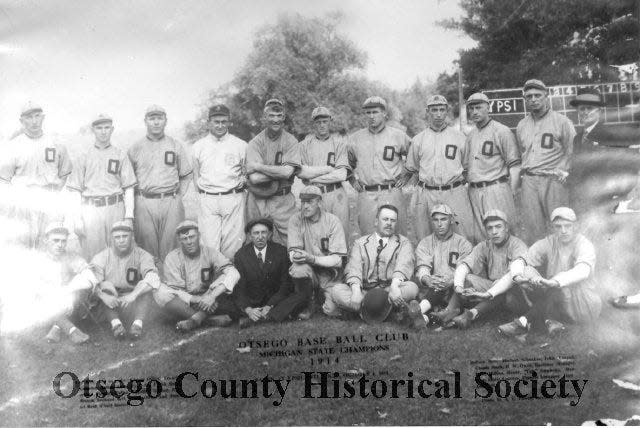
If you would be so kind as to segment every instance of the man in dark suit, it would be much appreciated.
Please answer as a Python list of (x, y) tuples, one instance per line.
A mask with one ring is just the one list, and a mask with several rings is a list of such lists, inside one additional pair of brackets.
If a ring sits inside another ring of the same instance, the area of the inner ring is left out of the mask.
[(292, 281), (289, 275), (290, 263), (286, 247), (271, 241), (274, 224), (268, 219), (261, 218), (250, 221), (245, 228), (245, 232), (249, 234), (250, 242), (242, 247), (235, 255), (234, 263), (240, 274), (240, 279), (232, 293), (237, 306), (248, 318), (240, 318), (240, 328), (244, 328), (258, 322), (271, 321), (280, 322), (304, 308), (309, 299), (299, 293), (295, 293)]

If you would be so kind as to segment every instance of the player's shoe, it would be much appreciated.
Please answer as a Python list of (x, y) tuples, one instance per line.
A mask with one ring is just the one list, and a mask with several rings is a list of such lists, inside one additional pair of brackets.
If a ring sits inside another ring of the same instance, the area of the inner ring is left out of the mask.
[(458, 329), (468, 329), (471, 324), (473, 320), (473, 316), (469, 309), (465, 309), (463, 313), (455, 317), (452, 321)]
[(522, 322), (517, 318), (511, 322), (503, 324), (498, 327), (498, 332), (505, 335), (510, 336), (518, 337), (519, 336), (526, 335), (528, 332), (528, 328), (522, 324)]
[(611, 305), (619, 309), (640, 309), (640, 303), (628, 303), (627, 300), (627, 296), (618, 296), (620, 297), (610, 299), (609, 302)]
[(61, 338), (61, 328), (57, 325), (53, 325), (45, 337), (46, 341), (50, 343), (56, 343), (60, 342)]
[(234, 321), (227, 315), (212, 315), (214, 316), (209, 316), (205, 321), (208, 326), (219, 327), (224, 327), (229, 325)]
[(80, 344), (87, 342), (89, 339), (89, 335), (86, 334), (76, 327), (69, 335), (70, 339), (73, 343), (77, 345)]
[(312, 305), (310, 305), (298, 314), (298, 319), (301, 320), (305, 321), (311, 319), (313, 312)]
[(560, 333), (565, 330), (565, 325), (562, 323), (558, 321), (550, 319), (546, 319), (548, 320), (545, 320), (545, 324), (547, 331), (550, 336), (554, 336)]
[(182, 332), (186, 332), (184, 333), (191, 331), (195, 329), (199, 326), (197, 322), (190, 318), (189, 318), (185, 320), (182, 320), (176, 323), (176, 330)]
[(134, 340), (136, 340), (140, 339), (143, 333), (143, 327), (138, 324), (132, 324), (130, 328), (129, 333), (130, 337)]
[(408, 306), (408, 314), (412, 321), (412, 327), (417, 330), (425, 329), (428, 325), (428, 318), (423, 315), (419, 304), (416, 300), (412, 300)]
[(113, 327), (112, 328), (112, 332), (114, 337), (119, 340), (124, 339), (126, 335), (126, 331), (124, 327), (124, 326), (120, 323)]
[(448, 309), (446, 308), (442, 310), (432, 313), (432, 317), (438, 322), (443, 325), (450, 323), (454, 318), (460, 314), (459, 310)]

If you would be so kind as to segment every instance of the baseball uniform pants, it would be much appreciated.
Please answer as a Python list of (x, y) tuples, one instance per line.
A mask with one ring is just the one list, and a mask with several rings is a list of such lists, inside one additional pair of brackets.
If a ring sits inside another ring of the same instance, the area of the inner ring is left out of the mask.
[(348, 196), (344, 188), (342, 187), (322, 195), (322, 203), (324, 210), (337, 216), (343, 226), (345, 238), (348, 242), (352, 232), (349, 226), (349, 203)]
[(297, 210), (294, 196), (291, 192), (285, 195), (276, 195), (265, 199), (257, 198), (250, 191), (247, 198), (247, 221), (263, 217), (268, 217), (273, 221), (274, 227), (272, 240), (282, 245), (287, 246), (287, 228), (290, 217), (295, 214)]
[(204, 245), (218, 250), (226, 257), (232, 260), (235, 254), (242, 245), (245, 239), (244, 228), (244, 218), (246, 199), (246, 192), (223, 195), (215, 195), (199, 194), (199, 204), (198, 221), (202, 239)]
[(555, 177), (547, 176), (533, 176), (524, 174), (522, 178), (522, 189), (521, 196), (522, 212), (525, 230), (525, 241), (528, 245), (532, 245), (536, 241), (546, 236), (549, 229), (549, 218), (551, 213), (555, 208), (569, 205), (569, 195), (567, 187), (559, 182)]
[[(351, 288), (348, 284), (338, 283), (329, 288), (329, 295), (323, 306), (324, 313), (329, 316), (338, 316), (341, 309), (353, 312), (360, 312), (361, 303), (356, 303), (352, 301), (352, 293)], [(417, 285), (411, 281), (403, 281), (400, 285), (401, 296), (406, 303), (417, 298), (419, 290)], [(367, 290), (363, 289), (363, 295), (366, 295)], [(389, 286), (383, 288), (388, 292)]]
[[(469, 299), (455, 293), (453, 293), (451, 298), (452, 300), (457, 299), (463, 308), (475, 308), (478, 312), (478, 317), (484, 314), (493, 312), (503, 306), (504, 302), (504, 296), (502, 295), (490, 300), (485, 300)], [(488, 279), (470, 273), (465, 279), (464, 288), (473, 288), (480, 291), (487, 291), (493, 286), (494, 282)]]
[(167, 254), (176, 247), (176, 235), (175, 230), (178, 224), (183, 221), (185, 216), (183, 203), (181, 197), (178, 195), (171, 197), (154, 199), (136, 195), (135, 200), (135, 236), (137, 244), (152, 255), (160, 268)]
[(443, 203), (448, 205), (454, 211), (454, 231), (468, 239), (471, 243), (475, 242), (475, 236), (473, 215), (469, 198), (467, 187), (462, 185), (455, 188), (447, 190), (432, 190), (421, 187), (417, 187), (412, 199), (412, 203), (415, 219), (415, 227), (417, 235), (417, 239), (420, 240), (432, 233), (430, 211), (435, 205)]
[(394, 205), (398, 210), (397, 233), (406, 236), (407, 226), (407, 219), (406, 206), (401, 188), (394, 188), (389, 190), (369, 191), (365, 191), (358, 193), (357, 201), (358, 221), (361, 236), (373, 233), (375, 230), (375, 223), (377, 210), (379, 206), (387, 204)]
[[(186, 291), (161, 284), (159, 288), (153, 291), (153, 298), (158, 305), (164, 310), (173, 299), (177, 299), (189, 306), (195, 311), (199, 311), (199, 307), (190, 300), (194, 296), (202, 296), (207, 290), (199, 294), (192, 294)], [(239, 318), (243, 313), (237, 306), (229, 294), (221, 294), (216, 300), (216, 304), (212, 310), (206, 311), (211, 315), (228, 315), (233, 319)]]
[(98, 207), (88, 204), (83, 204), (81, 214), (83, 225), (82, 230), (76, 230), (76, 234), (79, 236), (83, 257), (89, 261), (98, 253), (106, 248), (110, 245), (111, 237), (111, 228), (114, 223), (123, 219), (124, 215), (124, 202), (119, 202), (113, 205), (109, 205)]
[[(505, 213), (511, 225), (515, 225), (516, 215), (515, 204), (509, 183), (499, 183), (484, 187), (475, 187), (469, 186), (469, 197), (474, 218), (474, 227), (476, 235), (476, 243), (487, 239), (482, 218), (486, 212), (492, 209), (499, 209)], [(515, 233), (515, 226), (513, 230)]]
[(140, 320), (144, 322), (151, 308), (153, 301), (152, 294), (148, 292), (137, 297), (133, 303), (124, 308), (119, 307), (114, 309), (108, 307), (101, 300), (101, 318), (105, 319), (109, 322), (113, 320), (123, 318), (128, 322), (132, 322), (136, 320)]

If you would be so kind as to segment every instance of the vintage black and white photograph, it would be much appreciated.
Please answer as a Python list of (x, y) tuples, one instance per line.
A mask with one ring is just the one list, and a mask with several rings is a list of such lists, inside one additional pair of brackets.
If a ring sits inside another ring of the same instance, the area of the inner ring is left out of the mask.
[(640, 0), (323, 0), (319, 2), (239, 0), (132, 1), (2, 0), (0, 10), (0, 426), (178, 426), (639, 425), (640, 418)]

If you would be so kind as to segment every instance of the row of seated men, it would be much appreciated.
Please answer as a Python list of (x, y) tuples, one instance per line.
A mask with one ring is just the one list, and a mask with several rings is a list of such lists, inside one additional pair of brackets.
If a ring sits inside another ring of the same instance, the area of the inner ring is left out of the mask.
[(50, 341), (59, 341), (64, 333), (75, 343), (87, 342), (88, 336), (73, 324), (74, 317), (90, 315), (101, 322), (109, 322), (114, 336), (122, 339), (128, 334), (123, 321), (129, 324), (128, 333), (134, 340), (142, 335), (144, 321), (154, 301), (163, 311), (177, 319), (177, 330), (189, 331), (207, 323), (220, 326), (237, 319), (241, 328), (257, 323), (311, 318), (315, 305), (314, 294), (325, 315), (344, 318), (357, 313), (365, 322), (380, 322), (388, 319), (422, 329), (432, 322), (448, 327), (467, 328), (477, 319), (491, 313), (508, 310), (516, 316), (515, 321), (499, 326), (500, 333), (521, 338), (534, 330), (554, 334), (565, 328), (565, 323), (587, 322), (599, 316), (602, 304), (591, 280), (595, 264), (595, 251), (591, 242), (576, 230), (576, 214), (568, 207), (555, 208), (550, 218), (554, 232), (528, 248), (524, 242), (509, 232), (510, 219), (499, 209), (489, 209), (482, 220), (488, 239), (473, 247), (468, 240), (453, 231), (454, 213), (449, 205), (437, 204), (426, 215), (431, 221), (434, 233), (422, 239), (415, 249), (407, 238), (397, 233), (398, 209), (392, 205), (382, 205), (373, 213), (375, 231), (356, 240), (348, 256), (343, 227), (338, 218), (323, 209), (321, 189), (311, 184), (300, 192), (301, 209), (289, 220), (287, 248), (272, 241), (273, 223), (264, 217), (250, 221), (245, 229), (250, 241), (236, 253), (233, 262), (215, 249), (201, 245), (199, 225), (191, 219), (180, 223), (176, 229), (179, 247), (167, 254), (161, 279), (150, 254), (135, 245), (129, 222), (117, 221), (111, 229), (112, 246), (97, 254), (89, 264), (64, 250), (69, 231), (60, 223), (50, 224), (46, 231), (45, 247), (50, 257), (62, 265), (67, 278), (57, 290), (70, 296), (67, 307), (62, 308), (46, 338)]

